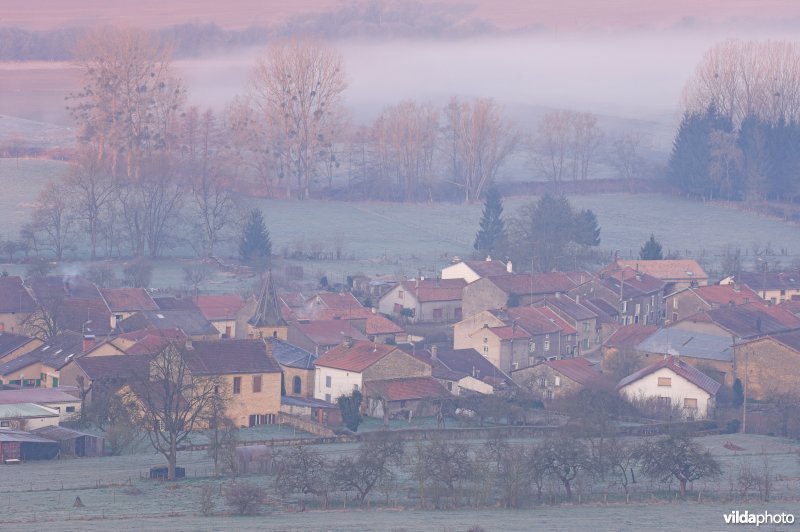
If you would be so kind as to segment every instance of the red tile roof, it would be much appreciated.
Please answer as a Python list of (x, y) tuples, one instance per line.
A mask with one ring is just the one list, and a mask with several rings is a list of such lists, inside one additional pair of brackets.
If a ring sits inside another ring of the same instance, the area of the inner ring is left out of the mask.
[(575, 358), (542, 362), (542, 364), (547, 365), (564, 376), (584, 386), (598, 382), (603, 378), (603, 375), (598, 369), (595, 363), (591, 362), (587, 359), (579, 357)]
[(372, 335), (405, 333), (404, 329), (384, 316), (379, 314), (370, 314), (367, 318), (365, 329), (367, 335)]
[(393, 346), (365, 341), (353, 340), (352, 346), (348, 347), (343, 344), (339, 345), (325, 353), (316, 360), (315, 365), (360, 373), (390, 353), (397, 349)]
[(128, 379), (134, 377), (142, 377), (147, 375), (149, 362), (152, 357), (144, 355), (119, 355), (115, 356), (92, 356), (79, 358), (74, 361), (90, 379)]
[(719, 383), (693, 366), (674, 357), (669, 356), (622, 379), (617, 386), (618, 390), (638, 380), (663, 368), (667, 368), (692, 383), (704, 390), (711, 395), (715, 395), (721, 386)]
[(388, 401), (394, 401), (447, 398), (452, 396), (437, 380), (431, 377), (415, 377), (413, 378), (403, 378), (369, 381), (365, 383), (365, 389), (368, 396), (384, 398)]
[(99, 336), (108, 336), (111, 332), (111, 312), (103, 299), (89, 299), (67, 298), (58, 305), (58, 313), (60, 317), (60, 325), (64, 328), (78, 333), (93, 334)]
[(130, 312), (144, 310), (158, 310), (159, 307), (146, 290), (141, 288), (118, 288), (110, 289), (101, 287), (100, 291), (108, 306), (112, 312)]
[(511, 326), (511, 321), (516, 321), (518, 327), (522, 327), (532, 335), (555, 333), (562, 331), (562, 324), (551, 318), (553, 313), (546, 314), (541, 311), (544, 310), (531, 307), (511, 307), (505, 313), (506, 317), (503, 321)]
[(524, 274), (512, 274), (490, 277), (489, 281), (508, 294), (520, 296), (534, 294), (532, 295), (553, 294), (560, 292), (566, 292), (578, 285), (569, 275), (563, 272), (550, 272), (548, 273)]
[(635, 324), (631, 324), (622, 327), (609, 336), (603, 344), (604, 347), (629, 348), (634, 348), (658, 330), (658, 327), (654, 326)]
[(677, 260), (665, 259), (663, 260), (615, 260), (616, 264), (612, 263), (609, 268), (616, 270), (622, 268), (629, 268), (644, 273), (662, 280), (671, 281), (683, 281), (694, 280), (707, 282), (709, 276), (696, 261), (691, 259), (679, 259)]
[(348, 310), (354, 308), (363, 308), (360, 302), (350, 293), (319, 292), (310, 298), (316, 303), (319, 304), (328, 309), (333, 309)]
[[(499, 327), (489, 327), (487, 330), (491, 332), (502, 340), (518, 339), (530, 338), (531, 334), (526, 331), (522, 326), (518, 326), (514, 327), (510, 326), (501, 326)], [(480, 329), (475, 332), (479, 333), (484, 329)]]
[(479, 276), (484, 277), (502, 275), (508, 274), (507, 267), (502, 261), (494, 260), (473, 261), (463, 261), (463, 263)]
[(347, 320), (314, 320), (312, 321), (295, 321), (290, 323), (290, 326), (294, 328), (309, 339), (313, 343), (318, 346), (325, 346), (336, 345), (342, 342), (344, 336), (348, 336), (357, 340), (367, 340), (367, 338)]
[(562, 334), (576, 334), (577, 330), (565, 320), (562, 318), (551, 309), (546, 307), (542, 307), (537, 309), (544, 317), (550, 321), (558, 326), (561, 330)]
[(705, 302), (712, 305), (726, 305), (731, 303), (738, 305), (761, 301), (761, 297), (749, 288), (744, 286), (730, 284), (728, 285), (710, 285), (687, 289), (692, 291)]
[(423, 280), (416, 280), (404, 281), (400, 284), (406, 292), (415, 296), (419, 302), (450, 301), (459, 301), (462, 297), (462, 290), (466, 283), (463, 279), (425, 279)]
[(232, 320), (236, 319), (239, 312), (244, 306), (245, 302), (241, 296), (237, 295), (202, 295), (195, 298), (195, 303), (205, 318), (210, 321), (227, 320)]

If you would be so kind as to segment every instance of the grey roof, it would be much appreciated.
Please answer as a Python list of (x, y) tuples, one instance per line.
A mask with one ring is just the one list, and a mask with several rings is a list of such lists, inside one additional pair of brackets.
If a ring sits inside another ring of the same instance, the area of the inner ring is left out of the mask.
[(337, 405), (320, 399), (298, 396), (281, 396), (281, 404), (310, 408), (338, 409)]
[(254, 315), (247, 322), (254, 327), (274, 327), (286, 325), (279, 306), (277, 296), (273, 283), (271, 271), (265, 276), (259, 295), (257, 305)]
[(59, 413), (52, 409), (31, 403), (20, 403), (16, 404), (12, 404), (0, 405), (0, 419), (33, 418), (55, 417), (59, 417)]
[(193, 341), (190, 348), (182, 347), (181, 351), (192, 373), (198, 375), (248, 374), (255, 373), (278, 373), (282, 370), (269, 352), (266, 344), (263, 340), (237, 339), (223, 339), (210, 341)]
[(652, 353), (689, 357), (728, 362), (733, 360), (732, 340), (731, 336), (723, 336), (707, 334), (674, 328), (666, 328), (658, 331), (637, 345), (637, 350)]
[(268, 340), (272, 345), (272, 352), (273, 356), (281, 366), (285, 366), (302, 369), (312, 370), (315, 368), (314, 363), (316, 360), (317, 356), (307, 351), (276, 338), (269, 338)]
[(38, 362), (55, 369), (60, 369), (73, 359), (83, 355), (83, 335), (74, 332), (66, 331), (46, 341), (32, 351), (12, 360), (0, 365), (0, 375), (8, 375), (18, 371)]
[(554, 297), (549, 297), (545, 299), (545, 304), (560, 311), (571, 318), (577, 321), (593, 319), (597, 318), (598, 314), (581, 304), (566, 296), (558, 295)]
[(32, 403), (42, 405), (46, 405), (50, 403), (80, 402), (80, 399), (58, 388), (25, 388), (16, 390), (6, 390), (0, 391), (0, 404), (11, 404)]
[(87, 436), (94, 438), (103, 438), (97, 435), (78, 431), (59, 426), (47, 426), (34, 429), (30, 432), (36, 435), (58, 441), (65, 441)]
[(722, 385), (695, 367), (673, 356), (669, 356), (622, 379), (617, 386), (618, 390), (662, 368), (667, 368), (704, 390), (711, 395), (714, 396)]
[(0, 429), (0, 442), (18, 442), (41, 443), (52, 443), (57, 443), (53, 440), (32, 434), (27, 432), (4, 429)]
[(0, 332), (0, 358), (6, 355), (33, 340), (32, 338), (22, 335), (5, 332)]
[(203, 315), (195, 306), (195, 309), (179, 310), (140, 311), (123, 320), (116, 325), (119, 332), (129, 332), (146, 329), (179, 329), (189, 336), (218, 336), (219, 332)]

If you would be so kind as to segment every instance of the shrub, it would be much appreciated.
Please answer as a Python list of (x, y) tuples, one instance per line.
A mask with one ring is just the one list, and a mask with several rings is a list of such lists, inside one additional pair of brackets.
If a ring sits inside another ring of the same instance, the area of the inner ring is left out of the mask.
[(239, 515), (253, 515), (257, 513), (264, 499), (265, 495), (264, 489), (253, 484), (241, 482), (238, 482), (231, 485), (226, 494), (226, 503)]

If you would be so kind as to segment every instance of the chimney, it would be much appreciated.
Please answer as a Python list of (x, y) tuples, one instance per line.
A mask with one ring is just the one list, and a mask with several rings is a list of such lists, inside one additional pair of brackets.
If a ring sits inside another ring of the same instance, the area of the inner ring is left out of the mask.
[(484, 260), (487, 262), (491, 262), (492, 260), (492, 259), (491, 255), (487, 255), (486, 259)]
[(734, 282), (733, 284), (733, 288), (734, 292), (740, 292), (741, 287), (740, 286), (738, 283)]
[(96, 338), (95, 335), (84, 335), (83, 340), (82, 349), (84, 353), (88, 352), (92, 348), (93, 348), (96, 342)]
[(435, 360), (437, 359), (438, 351), (438, 346), (435, 344), (433, 344), (430, 348), (431, 357), (434, 361)]
[(507, 273), (513, 273), (513, 266), (511, 261), (509, 259), (506, 264), (506, 269)]
[(347, 348), (351, 348), (353, 345), (353, 338), (350, 336), (344, 336), (343, 339), (342, 345)]

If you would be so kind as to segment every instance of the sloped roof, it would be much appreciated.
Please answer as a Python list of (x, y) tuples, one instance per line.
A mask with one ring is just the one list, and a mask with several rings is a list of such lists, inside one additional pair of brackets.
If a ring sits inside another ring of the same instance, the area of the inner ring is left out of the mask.
[(33, 338), (27, 336), (5, 332), (0, 332), (0, 358), (34, 340)]
[[(499, 326), (497, 327), (490, 327), (486, 329), (502, 340), (520, 339), (531, 338), (531, 333), (521, 326)], [(483, 329), (478, 329), (478, 333)]]
[(462, 291), (466, 283), (463, 279), (426, 279), (422, 280), (416, 280), (404, 281), (400, 283), (404, 290), (408, 293), (414, 295), (419, 302), (450, 301), (457, 301), (462, 299)]
[(504, 372), (492, 364), (489, 360), (474, 349), (443, 349), (439, 348), (437, 352), (437, 360), (450, 370), (458, 373), (464, 376), (471, 376), (479, 380), (489, 379), (493, 381), (498, 379), (503, 381), (507, 386), (514, 386), (513, 380)]
[(616, 323), (620, 312), (615, 307), (604, 300), (600, 299), (582, 299), (580, 303), (597, 314), (598, 320), (604, 323)]
[(17, 390), (6, 390), (0, 391), (0, 404), (11, 404), (28, 403), (41, 404), (71, 402), (78, 402), (81, 400), (75, 396), (57, 388), (25, 388)]
[(340, 343), (345, 335), (358, 340), (367, 340), (367, 338), (347, 320), (315, 320), (313, 321), (299, 321), (291, 322), (291, 326), (304, 335), (317, 346), (335, 345)]
[(334, 309), (347, 310), (353, 308), (363, 308), (360, 302), (350, 293), (322, 292), (317, 292), (311, 299), (325, 308), (330, 309)]
[(577, 330), (569, 323), (551, 309), (546, 307), (541, 308), (537, 309), (544, 317), (553, 323), (557, 325), (560, 329), (562, 334), (576, 334)]
[[(546, 334), (560, 332), (565, 322), (559, 318), (560, 322), (551, 317), (555, 314), (550, 311), (548, 313), (542, 312), (549, 309), (542, 309), (530, 307), (511, 307), (506, 312), (507, 318), (503, 321), (516, 320), (517, 326), (523, 328), (532, 335)], [(566, 324), (568, 328), (574, 330)]]
[(659, 330), (644, 340), (637, 346), (637, 350), (645, 352), (667, 355), (684, 356), (695, 358), (728, 362), (733, 360), (732, 340), (730, 336), (722, 336), (706, 334), (671, 327)]
[(276, 291), (274, 287), (271, 271), (265, 275), (262, 283), (257, 302), (255, 313), (247, 322), (254, 327), (277, 327), (286, 325), (282, 310), (279, 305)]
[(796, 316), (800, 316), (800, 299), (793, 299), (787, 300), (782, 302), (777, 306), (791, 313)]
[(388, 401), (394, 401), (447, 398), (452, 396), (437, 380), (431, 377), (414, 377), (412, 378), (402, 378), (370, 381), (366, 382), (364, 386), (368, 396), (383, 398)]
[(269, 345), (262, 340), (236, 339), (223, 339), (210, 341), (191, 341), (191, 349), (181, 346), (181, 351), (192, 373), (196, 375), (211, 375), (265, 373), (276, 373), (281, 371), (280, 367), (269, 351)]
[(604, 286), (618, 294), (622, 286), (623, 297), (627, 298), (634, 297), (638, 297), (655, 294), (663, 290), (667, 283), (663, 280), (642, 272), (637, 272), (629, 267), (622, 270), (613, 272), (603, 280)]
[(205, 318), (210, 321), (225, 320), (234, 320), (246, 303), (241, 296), (234, 294), (228, 295), (201, 295), (195, 298), (195, 303)]
[(301, 348), (292, 345), (277, 338), (268, 338), (267, 341), (271, 343), (273, 356), (281, 366), (291, 367), (300, 369), (313, 370), (315, 361), (317, 356)]
[(100, 291), (108, 306), (112, 312), (125, 312), (149, 310), (158, 310), (159, 307), (147, 291), (142, 288), (101, 288)]
[(599, 382), (605, 377), (599, 370), (596, 364), (584, 358), (578, 357), (574, 358), (541, 362), (541, 364), (547, 365), (555, 371), (583, 386)]
[(190, 310), (172, 310), (144, 311), (138, 312), (117, 323), (117, 330), (121, 332), (130, 332), (145, 329), (179, 329), (189, 336), (208, 335), (218, 335), (219, 331), (205, 318), (197, 308)]
[(0, 405), (0, 419), (31, 418), (46, 418), (59, 417), (59, 414), (56, 410), (31, 403), (19, 403), (15, 404), (4, 404)]
[(188, 297), (165, 296), (152, 298), (160, 310), (196, 310), (197, 308), (192, 298)]
[(111, 323), (111, 312), (103, 299), (85, 298), (71, 298), (63, 299), (58, 308), (59, 323), (62, 327), (73, 332), (89, 334), (100, 336), (107, 336), (112, 332)]
[(0, 365), (0, 375), (6, 375), (13, 374), (35, 363), (41, 363), (55, 369), (60, 369), (71, 360), (83, 355), (83, 336), (74, 332), (66, 331), (46, 341), (35, 349), (15, 359)]
[(729, 284), (727, 285), (709, 285), (691, 288), (686, 289), (693, 292), (704, 301), (712, 305), (724, 305), (732, 303), (738, 305), (761, 301), (760, 296), (746, 286)]
[(36, 307), (34, 300), (25, 288), (21, 277), (15, 276), (0, 276), (0, 313), (28, 313), (34, 311)]
[(715, 323), (724, 329), (741, 338), (751, 338), (800, 328), (800, 319), (783, 309), (771, 308), (759, 303), (732, 306), (727, 306), (707, 311), (703, 311), (685, 319), (686, 321)]
[(663, 260), (616, 260), (616, 269), (621, 268), (629, 268), (644, 273), (662, 280), (671, 281), (693, 280), (708, 281), (708, 275), (698, 263), (692, 259), (665, 259)]
[(43, 443), (49, 443), (55, 445), (58, 443), (54, 440), (27, 432), (10, 430), (8, 429), (0, 429), (0, 442)]
[(800, 353), (800, 331), (795, 331), (778, 333), (768, 336), (771, 338), (787, 347), (788, 347)]
[(658, 327), (649, 325), (632, 324), (621, 327), (605, 340), (603, 347), (628, 348), (635, 348), (647, 338), (658, 330)]
[(319, 399), (307, 397), (286, 395), (281, 397), (281, 404), (286, 405), (310, 408), (333, 409), (338, 409), (339, 407), (335, 404)]
[(78, 431), (64, 427), (58, 426), (47, 426), (34, 429), (30, 432), (42, 437), (58, 441), (65, 441), (87, 436), (94, 438), (101, 438), (96, 435)]
[(394, 346), (365, 341), (362, 341), (354, 339), (350, 347), (341, 344), (322, 355), (316, 360), (315, 365), (359, 373), (363, 371), (390, 353), (398, 349)]
[(800, 271), (786, 271), (782, 272), (740, 272), (734, 276), (735, 281), (741, 283), (745, 284), (752, 289), (758, 291), (765, 290), (791, 290), (800, 289)]
[(389, 319), (382, 315), (378, 314), (370, 314), (366, 320), (365, 331), (367, 335), (384, 334), (390, 334), (405, 333), (404, 329)]
[(598, 317), (597, 313), (567, 296), (563, 295), (559, 295), (558, 297), (552, 297), (546, 298), (545, 303), (549, 307), (557, 309), (576, 321), (595, 319)]
[(148, 374), (148, 364), (152, 357), (147, 355), (130, 355), (101, 356), (91, 357), (83, 357), (75, 361), (75, 362), (91, 380), (106, 379), (112, 380), (123, 379), (129, 379), (136, 376), (143, 376)]
[(569, 275), (563, 272), (549, 272), (547, 273), (525, 274), (509, 274), (489, 277), (488, 281), (494, 284), (505, 293), (518, 296), (531, 295), (554, 294), (560, 292), (566, 292), (578, 285)]
[(481, 277), (504, 275), (508, 274), (507, 265), (497, 260), (466, 260), (468, 261), (461, 261), (472, 270), (476, 274)]
[(710, 377), (693, 366), (674, 357), (670, 356), (663, 359), (634, 373), (622, 379), (617, 386), (617, 390), (634, 382), (663, 368), (666, 368), (697, 386), (713, 396), (714, 396), (722, 385)]
[(40, 302), (50, 300), (54, 298), (103, 299), (102, 295), (95, 285), (81, 276), (51, 275), (53, 276), (36, 277), (26, 280), (26, 285), (30, 287), (34, 295)]

